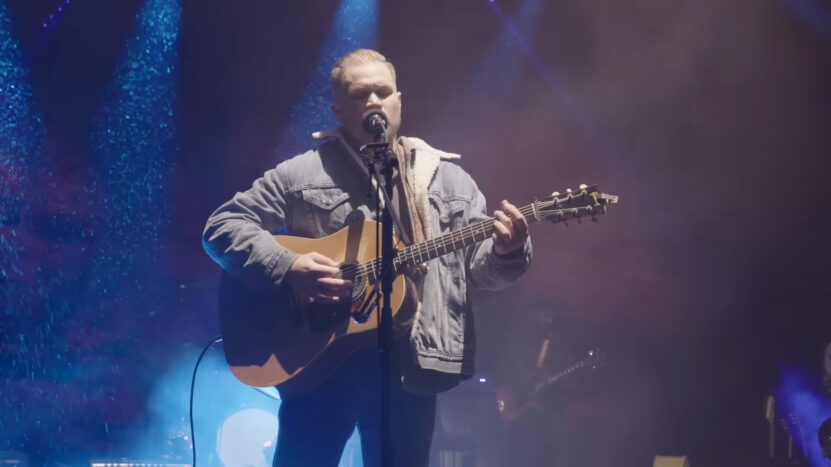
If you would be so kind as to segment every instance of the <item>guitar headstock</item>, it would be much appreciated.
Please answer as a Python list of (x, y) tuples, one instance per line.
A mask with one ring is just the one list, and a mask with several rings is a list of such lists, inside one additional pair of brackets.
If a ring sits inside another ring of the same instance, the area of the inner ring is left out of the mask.
[(590, 217), (592, 221), (596, 221), (596, 216), (606, 212), (606, 206), (618, 203), (618, 196), (599, 192), (596, 185), (589, 186), (582, 183), (577, 190), (567, 189), (565, 193), (554, 192), (549, 196), (533, 202), (533, 213), (536, 220), (547, 220), (555, 223), (567, 221), (573, 219), (578, 220), (585, 217)]

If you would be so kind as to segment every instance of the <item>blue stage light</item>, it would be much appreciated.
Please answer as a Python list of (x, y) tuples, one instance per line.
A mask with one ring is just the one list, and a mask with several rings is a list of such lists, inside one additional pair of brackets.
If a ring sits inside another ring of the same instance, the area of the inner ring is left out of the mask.
[(787, 367), (783, 370), (777, 393), (777, 414), (785, 423), (794, 440), (811, 463), (816, 466), (825, 465), (821, 447), (817, 441), (820, 428), (823, 422), (831, 416), (831, 402), (824, 397), (820, 388), (811, 383), (812, 379), (805, 376), (804, 372), (794, 367)]
[[(265, 467), (271, 466), (279, 427), (277, 416), (281, 401), (275, 388), (256, 388), (248, 386), (236, 379), (230, 371), (218, 346), (208, 352), (199, 367), (194, 388), (194, 420), (197, 455), (197, 465), (215, 465)], [(187, 438), (188, 388), (197, 354), (191, 349), (177, 356), (172, 356), (166, 372), (158, 377), (147, 403), (148, 418), (155, 422), (136, 439), (137, 443), (124, 453), (132, 458), (165, 459), (179, 462), (190, 459), (191, 441)], [(355, 430), (346, 444), (339, 467), (362, 467), (360, 437)], [(163, 447), (152, 441), (166, 438), (174, 442)]]
[(181, 9), (178, 0), (148, 0), (137, 16), (135, 31), (126, 44), (125, 55), (117, 69), (100, 111), (96, 116), (90, 142), (99, 163), (95, 186), (102, 203), (100, 220), (102, 250), (96, 261), (96, 276), (110, 280), (125, 279), (133, 272), (132, 267), (145, 261), (153, 262), (160, 244), (159, 236), (169, 218), (165, 190), (166, 174), (170, 170), (176, 150), (172, 145), (175, 128), (175, 106), (177, 90), (178, 49)]
[(8, 319), (16, 312), (26, 309), (27, 294), (21, 289), (33, 285), (24, 279), (25, 274), (21, 259), (25, 254), (26, 225), (31, 222), (28, 196), (30, 181), (37, 170), (37, 162), (43, 148), (45, 129), (41, 116), (36, 110), (29, 74), (24, 65), (23, 54), (15, 37), (5, 2), (0, 1), (0, 259), (0, 302), (5, 304)]
[(26, 384), (18, 381), (32, 381), (45, 371), (41, 368), (43, 346), (29, 342), (29, 338), (40, 333), (49, 333), (48, 326), (35, 326), (32, 318), (35, 298), (38, 292), (37, 273), (26, 259), (32, 249), (32, 210), (30, 196), (35, 196), (31, 180), (41, 171), (38, 164), (45, 140), (45, 126), (36, 108), (29, 74), (24, 65), (23, 54), (14, 33), (5, 2), (0, 0), (0, 312), (3, 322), (3, 330), (0, 334), (0, 348), (4, 349), (0, 370), (6, 384), (0, 394), (0, 438), (5, 440), (7, 449), (17, 449), (16, 441), (21, 430), (40, 420), (30, 416), (28, 410), (21, 406), (21, 387), (26, 388)]
[[(24, 194), (29, 177), (43, 146), (45, 131), (43, 121), (35, 109), (34, 100), (29, 74), (24, 65), (23, 54), (15, 37), (5, 2), (0, 0), (0, 198), (3, 202), (2, 208), (25, 205)], [(14, 215), (14, 219), (19, 219), (19, 215)], [(4, 266), (0, 265), (0, 275)]]
[(336, 126), (337, 122), (330, 109), (332, 98), (330, 86), (330, 69), (340, 57), (357, 48), (375, 48), (377, 41), (377, 23), (378, 15), (377, 0), (342, 0), (333, 22), (332, 27), (324, 41), (313, 73), (303, 90), (301, 96), (291, 110), (289, 127), (278, 143), (278, 153), (281, 158), (286, 158), (307, 149), (314, 144), (311, 134), (316, 131)]

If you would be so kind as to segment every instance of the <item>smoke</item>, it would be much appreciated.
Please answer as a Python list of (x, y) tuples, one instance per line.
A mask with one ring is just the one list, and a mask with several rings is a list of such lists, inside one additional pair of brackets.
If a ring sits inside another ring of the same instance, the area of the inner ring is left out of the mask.
[[(194, 427), (198, 466), (248, 467), (271, 467), (279, 425), (277, 414), (280, 403), (278, 392), (273, 388), (253, 388), (237, 380), (230, 371), (224, 360), (220, 345), (206, 354), (198, 369), (194, 391)], [(135, 459), (175, 461), (190, 463), (192, 443), (188, 420), (188, 400), (192, 374), (198, 353), (195, 349), (186, 350), (174, 360), (167, 372), (159, 377), (147, 401), (147, 413), (151, 424), (142, 432), (136, 434), (135, 439), (142, 440), (126, 451)], [(339, 467), (361, 467), (360, 437), (356, 431), (348, 441)]]

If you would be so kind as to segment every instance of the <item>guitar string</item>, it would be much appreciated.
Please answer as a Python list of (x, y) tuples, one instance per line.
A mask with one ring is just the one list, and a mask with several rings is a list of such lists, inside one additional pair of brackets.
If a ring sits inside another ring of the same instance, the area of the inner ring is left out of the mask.
[[(492, 234), (493, 224), (493, 218), (488, 218), (469, 225), (463, 228), (420, 244), (411, 246), (399, 251), (393, 262), (393, 267), (396, 269), (406, 262), (406, 259), (415, 260), (416, 256), (423, 261), (424, 253), (429, 257), (431, 248), (437, 253), (441, 247), (445, 254), (449, 252), (448, 247), (454, 248), (457, 241), (452, 238), (458, 233), (459, 241), (466, 247), (465, 241), (469, 239), (474, 240), (478, 234), (483, 235), (482, 241)], [(354, 277), (361, 278), (371, 272), (377, 277), (376, 272), (380, 267), (380, 257), (354, 265), (343, 267), (342, 272), (350, 273), (358, 270)], [(519, 209), (524, 216), (530, 215), (533, 211), (533, 206), (529, 205)]]
[[(418, 256), (419, 262), (430, 260), (430, 249), (436, 253), (436, 257), (446, 254), (456, 249), (455, 245), (457, 240), (453, 239), (457, 232), (463, 247), (476, 242), (484, 240), (493, 233), (493, 218), (487, 218), (465, 227), (420, 244), (411, 246), (399, 251), (398, 255), (393, 259), (393, 269), (397, 270), (402, 264), (406, 264), (408, 260), (414, 262)], [(340, 269), (342, 273), (352, 274), (353, 279), (359, 280), (371, 275), (377, 280), (379, 270), (381, 266), (381, 258), (377, 258), (357, 264), (348, 265)], [(586, 209), (590, 212), (594, 211), (585, 205), (576, 207), (564, 208), (557, 211), (560, 219), (566, 214), (571, 214), (578, 218), (580, 209)], [(518, 209), (526, 218), (534, 213), (534, 205), (530, 204)], [(538, 202), (538, 207), (544, 209), (549, 206), (559, 204), (562, 200), (558, 199), (554, 201)], [(476, 239), (479, 234), (484, 237), (480, 240)], [(567, 201), (577, 197), (571, 196)], [(426, 252), (427, 260), (423, 259)], [(441, 248), (442, 253), (438, 254)], [(466, 240), (471, 242), (466, 244)], [(539, 219), (531, 219), (535, 221)]]
[[(437, 238), (399, 250), (398, 254), (393, 260), (393, 268), (396, 269), (409, 261), (415, 261), (417, 257), (420, 262), (424, 262), (424, 256), (430, 259), (430, 250), (434, 251), (438, 257), (440, 250), (445, 254), (456, 249), (456, 243), (461, 242), (462, 247), (467, 246), (469, 240), (476, 242), (476, 238), (481, 235), (483, 241), (493, 233), (493, 218), (487, 218)], [(380, 267), (380, 257), (357, 264), (353, 264), (343, 267), (341, 273), (354, 273), (353, 278), (360, 279), (371, 274), (377, 278), (377, 272)], [(519, 209), (523, 216), (528, 217), (535, 211), (532, 203)], [(539, 203), (544, 207), (555, 202)]]

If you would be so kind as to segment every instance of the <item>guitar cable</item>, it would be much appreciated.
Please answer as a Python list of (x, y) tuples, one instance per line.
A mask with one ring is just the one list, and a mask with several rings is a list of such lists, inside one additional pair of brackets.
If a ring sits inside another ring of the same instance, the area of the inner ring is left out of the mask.
[(191, 436), (192, 460), (192, 467), (196, 467), (196, 455), (195, 434), (193, 416), (193, 407), (195, 383), (198, 367), (201, 361), (209, 349), (215, 344), (223, 341), (222, 335), (216, 337), (208, 344), (203, 349), (196, 362), (194, 369), (190, 388), (189, 407), (190, 434)]

